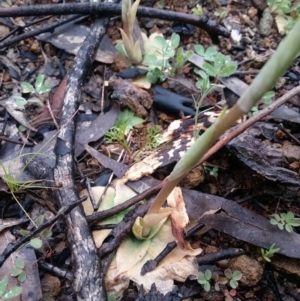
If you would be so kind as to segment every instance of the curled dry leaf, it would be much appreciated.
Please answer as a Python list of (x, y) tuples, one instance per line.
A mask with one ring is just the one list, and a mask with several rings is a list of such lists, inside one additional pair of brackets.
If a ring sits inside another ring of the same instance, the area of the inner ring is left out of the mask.
[(167, 202), (170, 207), (174, 209), (172, 213), (171, 214), (172, 230), (173, 234), (177, 241), (179, 246), (183, 249), (185, 245), (184, 236), (184, 230), (186, 226), (189, 222), (189, 218), (186, 211), (185, 204), (182, 193), (181, 188), (177, 187), (175, 187), (175, 188), (170, 194), (167, 199)]

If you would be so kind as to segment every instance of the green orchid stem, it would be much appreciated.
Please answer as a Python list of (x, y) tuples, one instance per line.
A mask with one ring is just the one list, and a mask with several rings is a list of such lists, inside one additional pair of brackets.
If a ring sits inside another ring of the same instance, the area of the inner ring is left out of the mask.
[(253, 106), (260, 100), (262, 96), (274, 86), (277, 80), (291, 64), (298, 53), (300, 49), (300, 41), (299, 37), (300, 27), (300, 20), (299, 20), (284, 40), (280, 44), (276, 51), (265, 65), (244, 94), (230, 111), (226, 115), (224, 111), (215, 123), (203, 134), (198, 138), (176, 165), (163, 187), (156, 197), (153, 204), (146, 215), (154, 213), (157, 213), (164, 203), (168, 196), (179, 182), (184, 178), (186, 174), (194, 168), (197, 163), (221, 135), (233, 125), (237, 120), (250, 111)]

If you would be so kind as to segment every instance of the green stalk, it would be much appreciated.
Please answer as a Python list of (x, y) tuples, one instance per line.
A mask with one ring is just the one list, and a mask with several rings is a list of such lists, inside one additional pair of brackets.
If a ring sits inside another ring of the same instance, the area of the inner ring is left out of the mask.
[(157, 196), (153, 204), (146, 215), (151, 214), (158, 213), (168, 196), (174, 188), (188, 172), (194, 168), (197, 163), (221, 135), (233, 125), (237, 120), (250, 111), (253, 106), (260, 100), (262, 96), (274, 86), (277, 80), (285, 71), (289, 67), (300, 50), (300, 41), (299, 37), (300, 27), (300, 20), (299, 20), (284, 40), (280, 44), (276, 51), (262, 69), (245, 93), (241, 97), (232, 109), (226, 114), (223, 112), (216, 122), (202, 135), (198, 138), (176, 165), (173, 171), (168, 178), (166, 183)]

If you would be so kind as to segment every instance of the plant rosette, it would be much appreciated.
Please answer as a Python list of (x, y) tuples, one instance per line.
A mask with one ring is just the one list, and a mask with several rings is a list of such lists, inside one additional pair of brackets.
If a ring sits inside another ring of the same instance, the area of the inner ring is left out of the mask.
[[(160, 292), (165, 294), (173, 289), (174, 280), (183, 282), (189, 275), (198, 274), (196, 256), (201, 253), (202, 249), (182, 249), (177, 247), (160, 263), (156, 269), (148, 273), (144, 277), (140, 275), (142, 266), (149, 260), (155, 258), (166, 246), (170, 242), (174, 241), (170, 218), (164, 218), (154, 227), (146, 238), (141, 240), (137, 239), (133, 234), (129, 234), (120, 245), (112, 262), (108, 270), (105, 281), (108, 294), (117, 297), (122, 296), (123, 291), (128, 287), (130, 280), (134, 281), (137, 285), (143, 285), (146, 290), (150, 290), (152, 284), (155, 283), (157, 288)], [(123, 183), (121, 179), (113, 182), (113, 187), (109, 187), (104, 196), (98, 211), (106, 210), (124, 202), (137, 194)], [(93, 231), (93, 235), (96, 246), (100, 247), (103, 241), (109, 234), (111, 230), (106, 229)], [(119, 223), (130, 209), (128, 209), (99, 223), (101, 225)], [(95, 199), (99, 199), (104, 191), (105, 187), (93, 187), (92, 189)], [(88, 215), (93, 213), (93, 207), (89, 199), (83, 203), (85, 213)], [(87, 190), (83, 190), (80, 195), (83, 196), (88, 196)]]

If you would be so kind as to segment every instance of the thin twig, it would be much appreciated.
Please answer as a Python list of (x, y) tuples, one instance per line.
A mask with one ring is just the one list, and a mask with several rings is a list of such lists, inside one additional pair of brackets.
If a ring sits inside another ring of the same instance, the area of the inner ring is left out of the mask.
[(87, 199), (85, 198), (87, 197), (82, 197), (77, 201), (67, 206), (62, 210), (54, 217), (37, 228), (29, 234), (16, 241), (12, 243), (8, 244), (6, 248), (0, 256), (0, 267), (1, 267), (7, 258), (15, 251), (30, 240), (33, 237), (39, 233), (43, 230), (51, 226), (52, 225), (62, 217), (63, 217), (70, 212), (77, 206)]
[[(90, 3), (73, 3), (50, 5), (36, 5), (4, 8), (0, 8), (0, 17), (32, 16), (52, 14), (53, 15), (80, 14), (84, 15), (87, 14), (103, 16), (107, 17), (112, 16), (121, 15), (121, 5), (112, 3), (99, 3), (94, 2)], [(194, 25), (205, 30), (210, 34), (216, 36), (220, 35), (223, 36), (228, 37), (230, 33), (224, 26), (220, 26), (218, 22), (205, 16), (199, 16), (192, 14), (188, 14), (166, 10), (157, 9), (143, 6), (139, 6), (137, 10), (137, 17), (144, 17), (155, 18), (164, 20), (180, 22)]]

